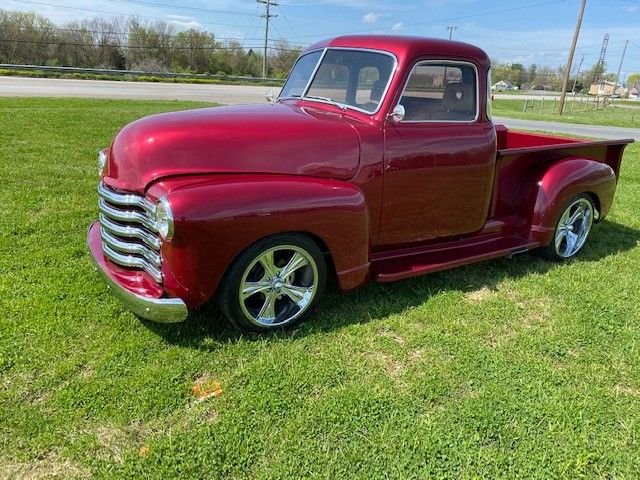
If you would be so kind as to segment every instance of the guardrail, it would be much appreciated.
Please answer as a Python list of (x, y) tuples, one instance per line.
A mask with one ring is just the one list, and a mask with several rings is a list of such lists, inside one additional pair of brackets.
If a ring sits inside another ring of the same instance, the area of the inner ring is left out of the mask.
[(140, 76), (151, 76), (169, 78), (187, 78), (200, 79), (223, 80), (251, 82), (265, 82), (284, 83), (283, 79), (264, 77), (238, 76), (187, 73), (167, 72), (149, 72), (130, 70), (122, 70), (91, 68), (87, 68), (56, 66), (28, 65), (10, 64), (0, 64), (0, 69), (12, 70), (53, 72), (58, 73), (80, 73), (102, 75), (126, 75), (135, 77)]

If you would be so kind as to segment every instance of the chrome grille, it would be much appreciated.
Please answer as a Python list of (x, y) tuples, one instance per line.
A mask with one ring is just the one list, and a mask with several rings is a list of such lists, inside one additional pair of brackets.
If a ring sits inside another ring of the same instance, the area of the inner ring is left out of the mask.
[(105, 256), (114, 263), (122, 266), (145, 270), (157, 283), (162, 283), (160, 245), (155, 218), (155, 206), (143, 196), (137, 194), (117, 192), (101, 182), (98, 189), (102, 246)]

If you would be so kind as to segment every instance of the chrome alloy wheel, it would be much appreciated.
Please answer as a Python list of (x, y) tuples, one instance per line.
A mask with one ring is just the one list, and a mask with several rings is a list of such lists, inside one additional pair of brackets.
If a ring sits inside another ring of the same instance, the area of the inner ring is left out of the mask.
[(594, 209), (592, 204), (586, 197), (580, 197), (570, 204), (561, 217), (556, 228), (555, 239), (555, 250), (558, 255), (563, 258), (569, 258), (575, 255), (583, 246), (588, 236), (592, 226), (594, 215)]
[(312, 302), (318, 289), (318, 268), (312, 256), (302, 248), (292, 245), (280, 245), (266, 250), (251, 262), (242, 275), (239, 294), (241, 310), (249, 321), (256, 326), (263, 327), (283, 326), (291, 322), (303, 314)]

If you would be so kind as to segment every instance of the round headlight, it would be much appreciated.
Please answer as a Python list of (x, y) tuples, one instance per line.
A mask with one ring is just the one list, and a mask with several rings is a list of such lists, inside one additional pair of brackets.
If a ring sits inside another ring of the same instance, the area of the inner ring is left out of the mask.
[(103, 150), (99, 152), (98, 157), (98, 172), (100, 177), (104, 176), (107, 172), (106, 171), (108, 161), (108, 157), (105, 150)]
[(174, 220), (172, 211), (168, 200), (163, 196), (156, 205), (156, 223), (159, 235), (165, 240), (169, 240), (173, 237), (174, 229)]

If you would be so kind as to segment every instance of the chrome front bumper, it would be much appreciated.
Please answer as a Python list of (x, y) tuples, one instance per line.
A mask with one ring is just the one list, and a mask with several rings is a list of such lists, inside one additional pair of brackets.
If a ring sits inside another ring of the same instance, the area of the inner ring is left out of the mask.
[(89, 229), (87, 241), (91, 257), (97, 270), (103, 277), (112, 291), (124, 304), (133, 313), (142, 318), (161, 323), (175, 323), (183, 321), (187, 318), (188, 312), (185, 302), (178, 298), (156, 298), (143, 296), (129, 290), (118, 282), (112, 273), (102, 251), (100, 236), (100, 228), (98, 223), (94, 223)]

